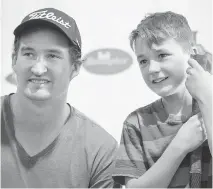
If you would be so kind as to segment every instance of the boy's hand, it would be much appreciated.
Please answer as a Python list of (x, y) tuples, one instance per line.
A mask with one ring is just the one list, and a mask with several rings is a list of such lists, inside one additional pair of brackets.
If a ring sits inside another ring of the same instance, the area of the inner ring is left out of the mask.
[(202, 127), (203, 122), (201, 116), (201, 114), (197, 114), (193, 116), (187, 121), (187, 122), (182, 125), (172, 142), (174, 145), (178, 146), (184, 151), (182, 152), (188, 153), (196, 149), (197, 148), (205, 141), (206, 137), (205, 131), (203, 125)]
[(212, 96), (212, 76), (209, 72), (205, 71), (202, 67), (197, 61), (193, 59), (189, 59), (188, 63), (190, 66), (186, 71), (186, 72), (188, 75), (185, 85), (192, 97), (196, 99), (197, 100), (202, 102), (206, 100), (208, 101)]

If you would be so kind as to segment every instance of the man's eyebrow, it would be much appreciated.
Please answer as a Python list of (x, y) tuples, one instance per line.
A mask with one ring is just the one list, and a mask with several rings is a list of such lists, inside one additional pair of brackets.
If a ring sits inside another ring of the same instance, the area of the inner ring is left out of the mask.
[(30, 51), (34, 51), (35, 50), (31, 47), (30, 47), (25, 46), (21, 48), (21, 51), (28, 51), (26, 50)]
[(46, 52), (53, 53), (62, 54), (62, 51), (57, 49), (47, 49)]

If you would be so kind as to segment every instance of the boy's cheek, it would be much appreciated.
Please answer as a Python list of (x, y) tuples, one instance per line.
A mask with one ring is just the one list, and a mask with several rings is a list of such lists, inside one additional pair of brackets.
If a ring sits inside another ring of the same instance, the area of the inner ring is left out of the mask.
[(149, 83), (150, 81), (150, 76), (147, 72), (141, 71), (142, 75), (143, 78), (146, 83)]

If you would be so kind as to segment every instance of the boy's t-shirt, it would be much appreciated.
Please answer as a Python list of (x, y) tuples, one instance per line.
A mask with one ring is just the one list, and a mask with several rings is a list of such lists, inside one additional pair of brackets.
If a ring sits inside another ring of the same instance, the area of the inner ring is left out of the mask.
[[(113, 172), (113, 177), (115, 181), (123, 185), (125, 184), (125, 177), (138, 178), (144, 174), (158, 159), (162, 155), (164, 151), (173, 139), (180, 128), (189, 118), (182, 116), (168, 115), (164, 107), (161, 99), (160, 99), (150, 104), (131, 113), (127, 118), (124, 123), (121, 139), (120, 146), (117, 155), (115, 164), (115, 168)], [(190, 170), (190, 153), (186, 155), (186, 156), (180, 165), (173, 178), (169, 186), (170, 187), (174, 187), (183, 188), (189, 186)], [(212, 166), (211, 164), (212, 160), (210, 152), (207, 141), (204, 141), (202, 149), (202, 176), (201, 187), (211, 187), (212, 183)]]
[[(2, 98), (1, 111), (1, 187), (6, 188), (86, 188), (98, 188), (113, 187), (114, 183), (112, 177), (113, 161), (117, 146), (116, 140), (102, 128), (90, 120), (84, 115), (71, 106), (71, 114), (68, 120), (62, 129), (58, 137), (45, 149), (43, 151), (32, 157), (29, 156), (15, 138), (12, 112), (10, 106), (10, 96), (5, 96)], [(11, 135), (9, 137), (7, 130), (11, 131)]]

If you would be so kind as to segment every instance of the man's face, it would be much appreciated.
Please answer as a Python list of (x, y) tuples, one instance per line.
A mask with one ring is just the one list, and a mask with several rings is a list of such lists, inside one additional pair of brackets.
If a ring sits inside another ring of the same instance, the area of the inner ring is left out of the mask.
[(189, 53), (185, 52), (181, 46), (175, 40), (171, 39), (166, 40), (159, 45), (153, 43), (150, 48), (147, 42), (147, 40), (142, 38), (138, 37), (135, 42), (135, 53), (137, 57), (142, 74), (143, 77), (148, 87), (154, 92), (160, 96), (165, 97), (179, 92), (185, 88), (186, 70), (188, 66)]
[(69, 44), (67, 38), (63, 36), (60, 32), (50, 29), (40, 29), (42, 30), (27, 33), (20, 38), (20, 43), (18, 51), (16, 57), (13, 58), (13, 68), (17, 76), (17, 92), (18, 92), (24, 95), (28, 98), (35, 100), (45, 100), (53, 98), (57, 98), (67, 94), (69, 83), (76, 73), (75, 67), (71, 61), (69, 50)]

